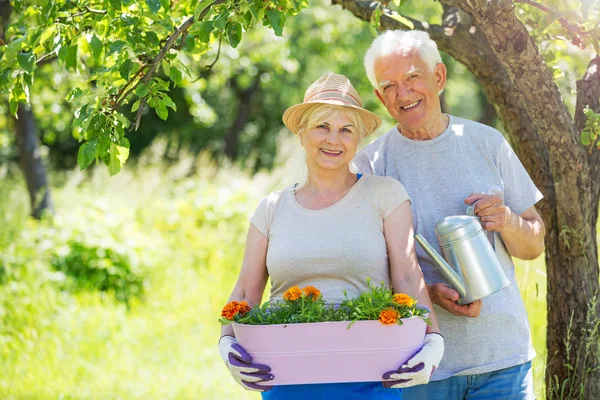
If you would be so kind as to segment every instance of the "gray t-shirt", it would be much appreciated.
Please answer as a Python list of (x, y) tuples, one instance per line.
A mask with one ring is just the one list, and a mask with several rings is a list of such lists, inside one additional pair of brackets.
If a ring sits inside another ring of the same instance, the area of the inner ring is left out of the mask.
[[(451, 116), (449, 126), (442, 134), (432, 140), (418, 141), (405, 138), (396, 127), (362, 150), (355, 158), (354, 162), (358, 172), (393, 177), (402, 183), (411, 199), (416, 232), (421, 233), (436, 250), (440, 252), (434, 230), (437, 220), (450, 215), (464, 215), (467, 211), (463, 200), (472, 193), (496, 194), (501, 196), (513, 212), (521, 214), (536, 203), (543, 197), (532, 181), (508, 143), (496, 129), (471, 121)], [(472, 318), (454, 316), (436, 305), (435, 310), (445, 342), (445, 354), (439, 367), (432, 376), (432, 380), (440, 380), (455, 375), (477, 374), (498, 370), (527, 362), (535, 356), (525, 309), (516, 283), (514, 266), (502, 240), (498, 234), (491, 234), (497, 254), (511, 281), (507, 287), (483, 299), (480, 316)], [(417, 255), (427, 283), (447, 282), (421, 247), (417, 245)]]
[(271, 280), (271, 300), (280, 300), (289, 287), (310, 285), (318, 288), (328, 303), (339, 304), (345, 299), (344, 290), (350, 299), (369, 289), (366, 280), (368, 276), (376, 286), (382, 281), (387, 287), (391, 287), (387, 248), (383, 228), (384, 220), (403, 203), (409, 199), (403, 186), (394, 178), (365, 175), (361, 178), (342, 199), (327, 208), (316, 210), (306, 209), (296, 201), (293, 187), (272, 193), (260, 203), (250, 221), (268, 240), (266, 261), (268, 273)]

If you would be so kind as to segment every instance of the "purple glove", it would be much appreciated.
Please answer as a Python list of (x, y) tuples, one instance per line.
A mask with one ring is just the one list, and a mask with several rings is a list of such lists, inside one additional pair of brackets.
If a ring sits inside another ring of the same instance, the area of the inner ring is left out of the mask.
[(245, 389), (249, 390), (262, 392), (272, 389), (274, 386), (263, 386), (256, 383), (272, 380), (274, 376), (268, 372), (272, 371), (268, 366), (252, 363), (252, 357), (240, 346), (235, 338), (231, 336), (223, 336), (219, 342), (219, 349), (221, 357), (226, 364), (235, 381)]
[(389, 388), (400, 388), (413, 386), (423, 384), (427, 384), (433, 372), (439, 365), (444, 352), (444, 339), (439, 333), (431, 333), (426, 335), (425, 339), (425, 343), (422, 349), (397, 370), (388, 372), (383, 375), (384, 382), (383, 386)]

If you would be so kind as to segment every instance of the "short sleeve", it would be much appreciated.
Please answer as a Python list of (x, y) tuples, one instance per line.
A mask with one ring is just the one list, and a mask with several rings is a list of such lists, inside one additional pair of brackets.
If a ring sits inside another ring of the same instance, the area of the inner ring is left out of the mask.
[(519, 215), (534, 205), (543, 198), (542, 193), (537, 188), (508, 142), (503, 138), (499, 153), (498, 166), (504, 186), (504, 203), (514, 212)]
[(269, 235), (270, 222), (269, 211), (269, 197), (262, 199), (250, 219), (251, 224), (255, 226), (264, 236), (268, 237)]
[(373, 172), (369, 158), (369, 157), (366, 151), (360, 151), (355, 157), (352, 162), (357, 173), (369, 175), (373, 175)]
[(402, 204), (406, 201), (411, 201), (403, 185), (395, 179), (391, 177), (384, 177), (381, 181), (381, 185), (379, 199), (379, 205), (383, 220), (385, 220), (390, 215)]

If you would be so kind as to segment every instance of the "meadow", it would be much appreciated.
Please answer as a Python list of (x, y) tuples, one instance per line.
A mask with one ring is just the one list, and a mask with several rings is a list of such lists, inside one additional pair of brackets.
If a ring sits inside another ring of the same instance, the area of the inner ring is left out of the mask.
[[(127, 166), (118, 176), (110, 178), (103, 168), (85, 172), (54, 173), (52, 177), (56, 216), (39, 222), (28, 219), (27, 194), (18, 170), (1, 170), (0, 201), (0, 370), (0, 398), (8, 400), (49, 399), (259, 399), (258, 395), (239, 388), (230, 377), (218, 354), (217, 343), (219, 336), (218, 314), (234, 284), (242, 258), (248, 219), (260, 199), (269, 192), (289, 183), (288, 171), (282, 169), (251, 177), (233, 167), (216, 167), (206, 160), (192, 165), (191, 159), (166, 166), (149, 158)], [(536, 391), (542, 399), (545, 352), (546, 288), (544, 261), (541, 257), (533, 262), (517, 262), (519, 284), (528, 310), (537, 356), (534, 362)]]

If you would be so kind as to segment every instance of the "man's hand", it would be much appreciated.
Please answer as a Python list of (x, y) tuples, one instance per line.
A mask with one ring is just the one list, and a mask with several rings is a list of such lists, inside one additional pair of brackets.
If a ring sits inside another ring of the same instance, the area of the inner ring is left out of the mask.
[(479, 316), (481, 309), (482, 301), (478, 300), (472, 303), (464, 305), (460, 305), (456, 302), (459, 298), (459, 294), (454, 289), (450, 288), (442, 283), (436, 283), (436, 284), (429, 286), (429, 293), (432, 301), (454, 315), (458, 316), (475, 317)]
[(464, 203), (470, 205), (476, 202), (474, 209), (474, 213), (480, 220), (483, 228), (487, 231), (496, 231), (501, 233), (505, 227), (511, 223), (511, 219), (515, 216), (511, 211), (510, 208), (505, 205), (503, 199), (497, 195), (490, 195), (478, 193), (475, 193), (468, 196), (464, 201)]

